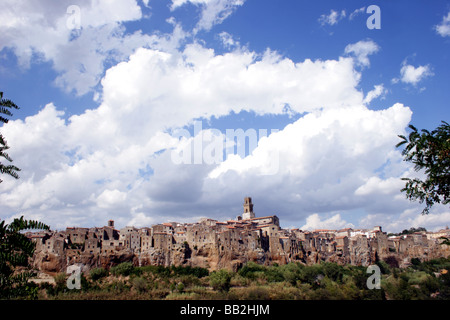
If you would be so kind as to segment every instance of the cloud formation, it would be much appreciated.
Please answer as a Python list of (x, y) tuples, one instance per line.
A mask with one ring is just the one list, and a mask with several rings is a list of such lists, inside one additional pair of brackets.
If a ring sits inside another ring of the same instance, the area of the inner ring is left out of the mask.
[(450, 12), (448, 12), (446, 16), (444, 16), (441, 23), (435, 26), (435, 29), (438, 34), (443, 37), (445, 37), (450, 36)]
[(136, 32), (132, 34), (125, 34), (124, 22), (142, 19), (141, 9), (135, 0), (128, 0), (120, 1), (112, 7), (109, 1), (101, 0), (94, 3), (88, 0), (78, 1), (77, 5), (67, 0), (58, 2), (43, 0), (30, 2), (26, 1), (13, 1), (7, 0), (0, 14), (0, 49), (11, 48), (14, 52), (22, 68), (28, 68), (32, 62), (42, 60), (51, 62), (54, 69), (58, 74), (55, 80), (56, 85), (68, 91), (75, 91), (80, 96), (92, 90), (96, 86), (103, 75), (105, 63), (121, 61), (130, 55), (134, 49), (152, 42), (152, 37)]
[(339, 11), (341, 12), (332, 9), (329, 14), (322, 14), (318, 20), (321, 25), (323, 26), (327, 25), (327, 24), (332, 26), (336, 24), (341, 20), (346, 17), (346, 13), (345, 10)]
[(329, 229), (333, 230), (347, 228), (353, 228), (354, 225), (343, 220), (342, 219), (340, 214), (336, 214), (331, 217), (327, 219), (322, 220), (318, 214), (312, 214), (306, 218), (306, 224), (299, 229), (304, 230), (309, 230), (311, 231), (321, 229)]
[(345, 48), (345, 54), (354, 56), (356, 60), (356, 64), (362, 67), (369, 67), (370, 65), (369, 55), (371, 55), (379, 51), (379, 47), (374, 41), (370, 40), (362, 40), (356, 43), (347, 45)]
[(392, 79), (392, 83), (397, 83), (400, 81), (403, 83), (410, 84), (415, 86), (421, 81), (426, 78), (434, 75), (431, 69), (430, 65), (421, 65), (415, 68), (413, 65), (407, 64), (406, 59), (402, 64), (400, 71), (400, 78), (396, 78)]
[(365, 105), (370, 104), (371, 101), (379, 97), (384, 98), (388, 91), (384, 86), (385, 85), (381, 84), (379, 85), (375, 85), (373, 90), (369, 91), (363, 101)]
[(201, 7), (201, 11), (200, 18), (196, 26), (193, 30), (194, 34), (198, 32), (203, 30), (208, 31), (215, 25), (220, 24), (227, 18), (235, 11), (237, 7), (242, 6), (245, 2), (245, 0), (172, 0), (171, 10), (174, 10), (180, 7), (189, 3)]

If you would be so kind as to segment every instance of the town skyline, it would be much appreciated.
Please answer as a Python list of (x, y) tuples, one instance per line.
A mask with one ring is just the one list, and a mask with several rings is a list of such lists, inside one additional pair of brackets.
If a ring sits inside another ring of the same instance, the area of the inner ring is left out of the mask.
[(68, 227), (63, 231), (44, 231), (26, 234), (36, 245), (33, 261), (34, 266), (44, 272), (57, 272), (71, 265), (83, 265), (86, 270), (96, 267), (107, 267), (120, 262), (132, 262), (137, 265), (161, 265), (166, 267), (185, 265), (216, 270), (224, 268), (236, 271), (250, 261), (265, 265), (299, 262), (312, 265), (321, 261), (368, 266), (380, 260), (394, 257), (401, 267), (408, 266), (412, 258), (433, 259), (448, 256), (449, 246), (441, 244), (440, 236), (450, 237), (450, 232), (448, 228), (439, 232), (416, 232), (399, 236), (389, 236), (379, 225), (369, 229), (313, 230), (285, 229), (280, 226), (280, 220), (276, 215), (260, 217), (255, 216), (251, 197), (245, 197), (243, 207), (243, 214), (232, 220), (222, 222), (206, 218), (194, 223), (164, 223), (142, 228), (130, 226), (116, 229), (113, 219), (109, 220), (106, 226), (95, 228)]
[[(236, 215), (235, 218), (227, 218), (222, 220), (218, 219), (214, 219), (206, 216), (201, 216), (195, 221), (163, 221), (147, 226), (141, 226), (125, 225), (117, 226), (114, 220), (110, 219), (105, 225), (91, 226), (82, 226), (68, 225), (61, 229), (50, 229), (53, 231), (61, 231), (65, 229), (78, 228), (86, 229), (95, 228), (100, 228), (104, 226), (111, 226), (111, 225), (119, 231), (130, 227), (138, 229), (142, 229), (149, 228), (156, 225), (191, 225), (203, 222), (203, 221), (228, 222), (234, 222), (242, 220), (250, 220), (254, 219), (256, 220), (271, 217), (277, 217), (279, 226), (282, 227), (281, 220), (277, 215), (257, 216), (253, 209), (254, 204), (252, 201), (252, 197), (244, 197), (244, 210), (240, 215)], [(359, 230), (370, 230), (378, 226), (382, 231), (383, 225), (376, 225), (371, 227), (358, 227), (358, 226), (339, 228), (324, 228), (306, 229), (295, 226), (284, 227), (283, 229), (292, 230), (297, 230), (309, 232), (330, 231)], [(245, 204), (246, 199), (250, 199), (252, 217), (243, 218), (246, 213)], [(444, 225), (433, 230), (425, 230), (429, 233), (438, 233), (449, 229), (448, 225)], [(415, 227), (411, 226), (398, 232), (383, 231), (389, 234), (399, 234), (405, 231), (422, 228), (421, 226)]]

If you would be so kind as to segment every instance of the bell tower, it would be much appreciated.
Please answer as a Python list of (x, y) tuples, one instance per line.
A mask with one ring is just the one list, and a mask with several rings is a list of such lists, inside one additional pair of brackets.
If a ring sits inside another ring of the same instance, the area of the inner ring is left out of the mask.
[(255, 214), (253, 211), (253, 205), (251, 197), (245, 197), (244, 200), (244, 205), (243, 203), (244, 210), (243, 217), (242, 215), (243, 220), (255, 218)]

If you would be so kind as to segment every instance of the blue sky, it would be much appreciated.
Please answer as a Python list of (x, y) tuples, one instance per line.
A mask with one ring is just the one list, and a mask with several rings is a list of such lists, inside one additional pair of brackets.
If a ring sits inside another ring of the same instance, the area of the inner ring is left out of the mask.
[[(424, 226), (431, 230), (442, 228), (450, 222), (449, 206), (436, 206), (429, 216), (420, 216), (421, 204), (408, 202), (401, 193), (401, 177), (417, 175), (396, 150), (397, 135), (406, 133), (408, 124), (431, 130), (449, 119), (450, 4), (446, 1), (322, 1), (216, 0), (30, 1), (6, 1), (0, 16), (0, 89), (21, 108), (1, 130), (11, 146), (10, 155), (22, 170), (20, 180), (6, 179), (0, 186), (0, 219), (10, 219), (21, 214), (45, 221), (56, 229), (74, 225), (100, 226), (112, 217), (119, 226), (131, 225), (141, 226), (168, 221), (194, 221), (204, 216), (220, 219), (234, 218), (242, 212), (242, 201), (245, 196), (253, 196), (257, 215), (278, 214), (284, 227), (327, 228), (384, 226), (388, 231), (397, 231), (414, 226)], [(275, 133), (262, 140), (260, 135), (253, 153), (222, 158), (220, 162), (208, 163), (205, 153), (215, 150), (208, 159), (225, 150), (226, 129), (254, 132), (264, 129)], [(204, 155), (201, 163), (174, 163), (174, 153), (187, 148)], [(373, 13), (366, 10), (371, 5), (378, 5), (381, 29), (369, 29), (366, 23)], [(194, 138), (194, 126), (199, 120), (204, 131)], [(183, 139), (173, 133), (184, 129), (189, 133)]]

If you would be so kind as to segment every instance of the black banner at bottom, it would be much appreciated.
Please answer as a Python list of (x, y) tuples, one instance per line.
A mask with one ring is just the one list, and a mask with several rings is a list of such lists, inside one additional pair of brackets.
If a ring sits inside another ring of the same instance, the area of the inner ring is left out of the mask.
[(51, 313), (60, 316), (75, 316), (79, 313), (84, 314), (88, 311), (90, 317), (101, 316), (101, 317), (110, 316), (116, 317), (125, 313), (132, 315), (140, 314), (146, 318), (154, 314), (170, 319), (280, 319), (280, 317), (303, 316), (309, 316), (313, 315), (321, 317), (328, 316), (338, 317), (355, 312), (373, 316), (386, 316), (391, 310), (404, 316), (415, 316), (420, 312), (427, 309), (435, 312), (448, 310), (448, 301), (324, 301), (271, 301), (257, 300), (253, 301), (245, 300), (230, 301), (226, 300), (214, 301), (209, 300), (181, 301), (164, 300), (140, 301), (109, 301), (1, 301), (0, 304), (4, 311), (11, 310), (21, 310), (20, 314), (26, 316), (28, 312), (30, 316)]

